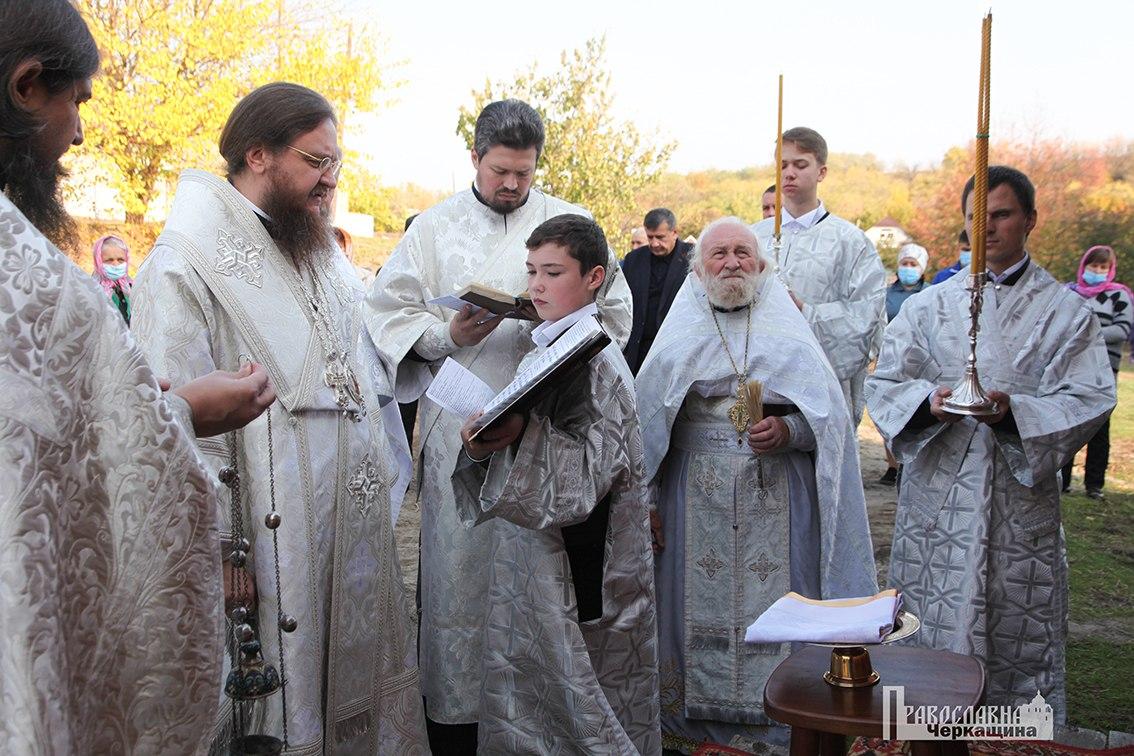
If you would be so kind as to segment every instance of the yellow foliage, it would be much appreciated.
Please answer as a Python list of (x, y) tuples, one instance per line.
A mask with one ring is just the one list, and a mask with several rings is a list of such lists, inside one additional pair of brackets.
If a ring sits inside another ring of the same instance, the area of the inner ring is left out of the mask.
[[(221, 128), (236, 102), (255, 87), (275, 80), (292, 80), (323, 92), (341, 114), (372, 110), (382, 81), (372, 35), (351, 41), (346, 27), (328, 28), (335, 18), (309, 0), (290, 0), (286, 6), (278, 0), (79, 0), (77, 4), (87, 21), (102, 53), (102, 70), (94, 81), (93, 96), (85, 112), (85, 133), (92, 152), (109, 171), (129, 220), (140, 219), (154, 196), (159, 179), (174, 177), (184, 167), (219, 167), (216, 144)], [(308, 17), (327, 21), (306, 22)]]

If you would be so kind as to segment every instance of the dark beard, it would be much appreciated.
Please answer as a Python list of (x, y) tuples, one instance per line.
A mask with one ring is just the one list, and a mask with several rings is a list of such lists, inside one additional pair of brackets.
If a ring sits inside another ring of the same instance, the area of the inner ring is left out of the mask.
[(8, 154), (0, 155), (0, 189), (34, 226), (59, 248), (65, 251), (77, 251), (78, 235), (76, 223), (66, 211), (61, 198), (60, 183), (68, 174), (58, 161), (46, 166), (35, 154), (30, 142), (14, 144)]
[(263, 198), (261, 209), (272, 219), (265, 222), (267, 230), (280, 249), (297, 263), (318, 253), (325, 252), (332, 244), (332, 227), (328, 219), (321, 214), (312, 214), (302, 201), (298, 203), (280, 187), (274, 183)]

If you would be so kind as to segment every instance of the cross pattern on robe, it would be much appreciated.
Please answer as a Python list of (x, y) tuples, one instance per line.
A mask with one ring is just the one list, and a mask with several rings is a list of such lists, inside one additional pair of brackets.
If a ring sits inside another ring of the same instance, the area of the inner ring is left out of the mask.
[[(941, 544), (934, 551), (930, 563), (931, 569), (938, 571), (935, 577), (934, 582), (943, 587), (947, 587), (953, 584), (951, 580), (954, 574), (963, 579), (966, 569), (963, 559), (968, 550), (961, 545), (956, 543), (951, 539)], [(955, 558), (955, 550), (959, 550), (962, 562), (958, 563)]]
[(697, 564), (703, 568), (711, 580), (726, 564), (720, 559), (716, 553), (715, 548), (710, 548), (709, 552), (703, 556), (698, 560)]
[(1010, 572), (1004, 581), (1008, 586), (1022, 587), (1024, 595), (1022, 602), (1013, 596), (1009, 598), (1018, 604), (1022, 603), (1025, 606), (1031, 606), (1033, 602), (1033, 591), (1041, 591), (1049, 595), (1048, 585), (1041, 585), (1037, 571), (1039, 567), (1038, 560), (1032, 559), (1027, 564), (1027, 575), (1014, 574)]
[(760, 578), (761, 582), (766, 582), (766, 580), (771, 574), (780, 569), (781, 564), (776, 562), (772, 562), (765, 552), (761, 552), (756, 561), (748, 565), (748, 569), (756, 574)]
[(717, 475), (715, 470), (712, 465), (703, 465), (697, 474), (695, 480), (706, 496), (711, 497), (713, 493), (724, 485), (724, 481)]
[(217, 272), (227, 276), (235, 276), (258, 288), (262, 287), (264, 247), (229, 233), (225, 228), (219, 228), (218, 235), (217, 257), (214, 267)]
[[(1025, 614), (1019, 614), (1016, 618), (1020, 622), (1012, 623), (1010, 618), (1000, 620), (991, 635), (994, 640), (1006, 642), (1014, 648), (1011, 654), (998, 653), (1002, 656), (1009, 656), (1015, 659), (1022, 659), (1025, 646), (1032, 645), (1044, 645), (1046, 641), (1042, 626), (1039, 627), (1040, 633), (1035, 635), (1029, 635), (1029, 627), (1032, 623), (1031, 619)], [(1009, 625), (1015, 625), (1016, 633), (1012, 631)]]
[(365, 517), (368, 513), (374, 500), (378, 498), (391, 482), (382, 479), (380, 470), (374, 465), (368, 453), (362, 461), (347, 485), (347, 490), (353, 497), (360, 514)]
[[(937, 601), (922, 618), (923, 627), (930, 631), (931, 641), (934, 646), (939, 644), (939, 636), (943, 634), (951, 634), (954, 629), (952, 618), (954, 614), (953, 607), (948, 606), (942, 601)], [(946, 617), (942, 618), (944, 613)]]

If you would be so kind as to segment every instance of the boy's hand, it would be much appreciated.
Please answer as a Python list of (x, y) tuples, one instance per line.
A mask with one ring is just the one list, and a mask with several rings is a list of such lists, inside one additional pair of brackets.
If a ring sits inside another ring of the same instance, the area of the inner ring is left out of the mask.
[(454, 343), (461, 347), (468, 347), (478, 344), (500, 325), (504, 318), (495, 315), (489, 310), (475, 307), (471, 305), (465, 305), (450, 322), (450, 335)]
[(526, 423), (526, 417), (518, 413), (509, 413), (496, 422), (491, 428), (484, 429), (475, 440), (470, 438), (474, 430), (473, 423), (482, 413), (477, 413), (470, 418), (461, 429), (461, 439), (467, 454), (475, 461), (483, 461), (494, 453), (511, 445), (520, 435), (523, 431)]

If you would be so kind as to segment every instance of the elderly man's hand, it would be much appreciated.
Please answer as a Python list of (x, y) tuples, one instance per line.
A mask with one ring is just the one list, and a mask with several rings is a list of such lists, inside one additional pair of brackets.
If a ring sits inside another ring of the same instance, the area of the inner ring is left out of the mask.
[(748, 444), (756, 454), (764, 454), (776, 451), (787, 446), (790, 441), (790, 431), (785, 421), (779, 417), (767, 417), (748, 428)]
[(192, 412), (194, 431), (198, 437), (214, 436), (243, 427), (257, 417), (276, 400), (276, 393), (270, 382), (266, 371), (261, 365), (249, 363), (236, 372), (217, 370), (172, 390), (187, 402)]

